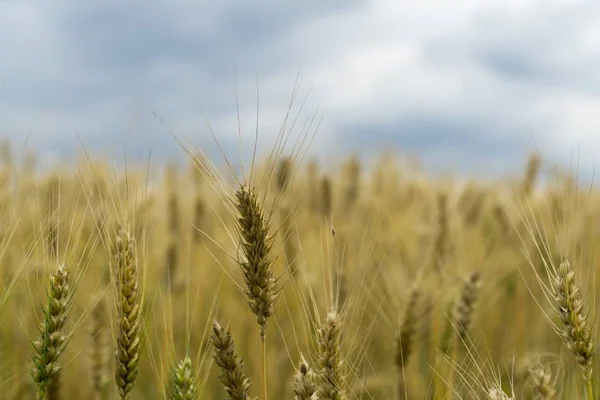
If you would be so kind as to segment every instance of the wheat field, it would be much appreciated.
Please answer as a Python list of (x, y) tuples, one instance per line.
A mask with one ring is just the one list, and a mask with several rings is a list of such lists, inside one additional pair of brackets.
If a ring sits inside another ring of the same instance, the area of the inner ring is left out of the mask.
[(535, 151), (523, 164), (523, 174), (498, 180), (478, 181), (433, 178), (397, 155), (384, 154), (369, 166), (353, 154), (327, 168), (296, 151), (279, 148), (252, 163), (241, 175), (184, 143), (180, 149), (186, 168), (120, 167), (107, 158), (83, 155), (75, 166), (38, 172), (34, 158), (15, 158), (6, 142), (1, 153), (0, 207), (1, 323), (0, 330), (0, 392), (5, 399), (256, 399), (600, 399), (594, 343), (597, 339), (595, 297), (599, 283), (596, 273), (600, 227), (600, 196), (595, 188), (578, 183), (576, 173), (550, 168)]

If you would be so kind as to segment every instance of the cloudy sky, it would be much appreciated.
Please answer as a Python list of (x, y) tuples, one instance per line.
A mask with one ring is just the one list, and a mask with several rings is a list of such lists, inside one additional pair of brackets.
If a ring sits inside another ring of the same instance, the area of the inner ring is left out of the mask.
[[(581, 171), (593, 170), (600, 154), (600, 4), (594, 1), (472, 0), (439, 1), (377, 0), (307, 0), (296, 2), (274, 0), (166, 1), (30, 1), (0, 0), (0, 133), (20, 142), (31, 133), (29, 145), (49, 156), (67, 157), (80, 149), (79, 138), (90, 152), (110, 148), (151, 149), (157, 161), (180, 157), (182, 152), (154, 111), (167, 120), (167, 125), (199, 144), (211, 141), (202, 109), (225, 148), (234, 148), (237, 141), (236, 84), (243, 137), (250, 142), (255, 130), (258, 86), (260, 135), (264, 144), (276, 136), (287, 111), (297, 76), (301, 79), (293, 113), (301, 113), (296, 131), (317, 112), (322, 121), (310, 150), (320, 157), (358, 150), (367, 156), (388, 148), (417, 154), (425, 165), (464, 172), (495, 173), (520, 169), (526, 153), (536, 148), (549, 157), (567, 164), (576, 157)], [(306, 95), (306, 105), (299, 109)]]

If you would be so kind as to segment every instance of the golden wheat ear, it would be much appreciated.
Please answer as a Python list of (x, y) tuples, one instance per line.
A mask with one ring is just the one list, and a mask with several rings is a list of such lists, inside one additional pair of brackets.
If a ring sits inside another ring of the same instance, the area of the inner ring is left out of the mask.
[(116, 383), (121, 399), (129, 399), (138, 374), (139, 365), (141, 354), (141, 296), (139, 288), (139, 282), (140, 276), (134, 238), (124, 229), (120, 229), (117, 235), (113, 252), (113, 259), (116, 269), (116, 294), (117, 336), (116, 353), (117, 368), (115, 376)]
[(419, 289), (415, 287), (412, 290), (396, 340), (395, 364), (398, 371), (398, 398), (403, 400), (406, 396), (405, 376), (404, 371), (413, 350), (414, 338), (419, 326), (419, 317), (418, 312), (421, 299), (421, 293)]
[(245, 375), (243, 371), (244, 364), (242, 358), (237, 355), (235, 344), (231, 336), (229, 328), (223, 327), (215, 321), (212, 329), (211, 340), (215, 352), (214, 357), (214, 361), (220, 368), (221, 372), (219, 378), (226, 390), (232, 400), (246, 400), (250, 399), (249, 395), (250, 381)]
[(235, 204), (239, 215), (237, 227), (240, 240), (240, 244), (243, 254), (243, 259), (238, 262), (246, 285), (245, 293), (251, 310), (255, 315), (260, 331), (262, 366), (262, 384), (264, 400), (267, 400), (268, 393), (267, 374), (267, 356), (266, 347), (267, 321), (273, 314), (274, 306), (280, 291), (277, 281), (274, 277), (272, 256), (271, 251), (273, 239), (269, 233), (269, 224), (254, 190), (243, 184), (235, 194)]
[(32, 377), (37, 386), (37, 399), (44, 399), (54, 379), (61, 369), (57, 362), (68, 342), (68, 336), (64, 333), (64, 328), (71, 314), (74, 290), (71, 280), (69, 267), (65, 264), (60, 264), (50, 277), (50, 282), (47, 292), (47, 303), (43, 311), (44, 319), (39, 328), (42, 337), (32, 343), (34, 367), (32, 371)]
[(317, 398), (320, 400), (342, 400), (346, 399), (345, 389), (346, 377), (344, 373), (344, 364), (341, 352), (341, 333), (340, 320), (338, 314), (333, 311), (327, 315), (326, 320), (322, 322), (317, 331), (318, 349), (318, 361)]
[(247, 287), (245, 291), (251, 311), (255, 314), (262, 338), (266, 335), (267, 321), (272, 315), (279, 289), (273, 274), (273, 267), (271, 256), (272, 237), (269, 236), (268, 225), (254, 190), (246, 186), (242, 186), (236, 193), (236, 204), (239, 215), (238, 222), (238, 227), (244, 259), (239, 263)]
[(588, 315), (583, 312), (584, 300), (579, 287), (575, 280), (575, 273), (570, 263), (567, 259), (563, 259), (558, 269), (554, 284), (554, 293), (559, 315), (563, 323), (564, 327), (561, 333), (564, 341), (567, 346), (571, 351), (582, 370), (584, 379), (586, 383), (589, 399), (593, 399), (592, 375), (593, 371), (593, 367), (592, 363), (594, 348), (591, 331), (588, 321)]
[(477, 271), (475, 271), (470, 274), (468, 278), (464, 283), (461, 295), (458, 300), (455, 307), (455, 313), (454, 317), (457, 331), (457, 335), (460, 340), (459, 346), (463, 344), (468, 344), (469, 337), (468, 339), (469, 330), (478, 297), (479, 288), (481, 287), (481, 274)]

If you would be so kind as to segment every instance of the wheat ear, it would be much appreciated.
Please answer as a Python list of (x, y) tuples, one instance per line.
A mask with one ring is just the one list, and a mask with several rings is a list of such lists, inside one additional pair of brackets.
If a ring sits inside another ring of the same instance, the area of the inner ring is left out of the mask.
[(37, 399), (43, 399), (53, 379), (61, 369), (57, 363), (68, 342), (68, 337), (63, 331), (71, 313), (73, 301), (74, 290), (70, 278), (70, 272), (67, 264), (62, 264), (50, 275), (50, 283), (46, 294), (47, 303), (44, 309), (44, 320), (39, 328), (41, 335), (40, 339), (32, 343), (33, 349), (33, 359), (34, 367), (32, 371), (32, 377), (37, 386)]
[(171, 400), (193, 400), (197, 398), (196, 386), (194, 372), (192, 368), (192, 363), (190, 358), (187, 356), (177, 364), (173, 371), (171, 382)]
[(341, 352), (341, 334), (339, 317), (336, 312), (332, 311), (327, 316), (325, 320), (317, 330), (317, 334), (319, 355), (319, 368), (317, 388), (317, 398), (320, 400), (342, 400), (346, 399), (344, 388), (345, 379), (343, 371), (343, 362)]
[(255, 192), (244, 185), (236, 192), (236, 205), (239, 213), (238, 226), (244, 258), (239, 264), (247, 287), (245, 291), (251, 311), (255, 314), (262, 338), (266, 335), (267, 321), (273, 312), (274, 305), (278, 292), (277, 283), (273, 275), (273, 264), (271, 258), (272, 239), (268, 232), (269, 228), (268, 223), (263, 213)]
[(537, 366), (529, 368), (529, 376), (533, 389), (533, 400), (551, 400), (555, 398), (556, 392), (552, 385), (551, 380), (551, 376), (549, 372), (542, 366)]
[(316, 388), (314, 380), (314, 374), (310, 367), (301, 353), (300, 360), (300, 364), (298, 369), (294, 377), (294, 386), (295, 400), (316, 400)]
[(411, 293), (400, 329), (396, 339), (396, 346), (395, 363), (399, 373), (398, 398), (404, 399), (406, 390), (405, 386), (404, 369), (407, 364), (413, 348), (414, 337), (418, 327), (418, 317), (417, 312), (421, 295), (420, 291), (416, 288), (414, 288)]
[(245, 293), (251, 310), (255, 315), (260, 331), (262, 362), (262, 383), (264, 400), (267, 400), (266, 336), (268, 318), (271, 317), (279, 290), (276, 280), (273, 275), (273, 264), (271, 258), (272, 237), (269, 236), (269, 225), (264, 215), (254, 190), (242, 185), (236, 193), (236, 206), (239, 214), (238, 223), (238, 228), (244, 259), (239, 262), (246, 285)]
[(476, 271), (471, 273), (464, 284), (461, 295), (456, 304), (455, 313), (455, 320), (458, 337), (462, 343), (466, 344), (468, 339), (468, 331), (472, 320), (472, 316), (478, 296), (479, 287), (481, 286), (481, 276), (479, 272)]
[(234, 342), (230, 333), (229, 328), (224, 328), (215, 320), (211, 337), (212, 344), (215, 350), (214, 359), (215, 363), (220, 367), (221, 371), (219, 378), (226, 390), (232, 400), (246, 400), (250, 399), (248, 391), (251, 385), (250, 381), (245, 375), (243, 371), (244, 364), (242, 359), (237, 354)]
[(574, 277), (575, 273), (571, 265), (568, 260), (564, 259), (560, 264), (558, 269), (558, 273), (555, 279), (554, 291), (560, 317), (564, 325), (562, 335), (566, 345), (571, 351), (575, 357), (583, 372), (583, 376), (586, 383), (588, 395), (588, 399), (593, 399), (592, 376), (593, 369), (592, 362), (594, 347), (588, 321), (588, 315), (583, 312), (583, 298), (580, 292), (580, 288), (575, 281)]
[(126, 230), (122, 229), (117, 234), (112, 256), (116, 266), (116, 297), (117, 333), (116, 356), (117, 366), (115, 375), (117, 388), (122, 399), (128, 399), (137, 377), (141, 352), (141, 340), (140, 336), (141, 322), (141, 316), (140, 312), (141, 302), (139, 287), (139, 272), (134, 239)]

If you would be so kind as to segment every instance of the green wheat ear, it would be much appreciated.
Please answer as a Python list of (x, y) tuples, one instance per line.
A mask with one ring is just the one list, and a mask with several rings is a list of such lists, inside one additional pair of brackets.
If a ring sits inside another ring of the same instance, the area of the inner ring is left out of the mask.
[(193, 400), (197, 398), (196, 387), (194, 372), (192, 368), (192, 363), (190, 358), (187, 356), (177, 364), (173, 371), (171, 382), (171, 400)]
[(70, 272), (67, 264), (62, 264), (50, 275), (50, 283), (46, 293), (47, 303), (44, 309), (44, 320), (40, 325), (39, 330), (42, 337), (32, 343), (33, 351), (32, 357), (34, 365), (32, 372), (33, 379), (37, 386), (37, 399), (43, 399), (47, 392), (52, 381), (57, 375), (61, 369), (57, 362), (68, 342), (68, 337), (63, 330), (71, 314), (74, 290), (70, 280)]

